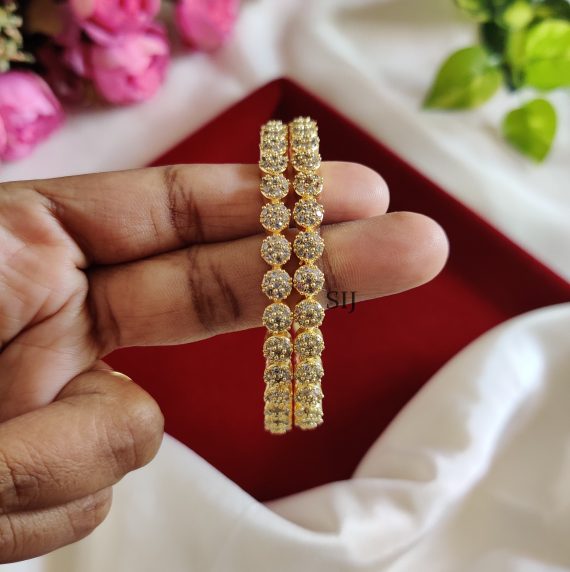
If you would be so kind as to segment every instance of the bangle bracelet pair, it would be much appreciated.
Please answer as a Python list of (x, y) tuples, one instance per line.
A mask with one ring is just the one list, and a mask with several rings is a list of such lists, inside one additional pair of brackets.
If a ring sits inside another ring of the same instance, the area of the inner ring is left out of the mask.
[[(284, 434), (294, 425), (302, 429), (314, 429), (323, 422), (321, 378), (325, 375), (320, 357), (325, 345), (319, 328), (324, 318), (324, 307), (315, 299), (324, 286), (324, 275), (316, 264), (324, 249), (324, 242), (318, 231), (325, 211), (317, 199), (323, 188), (323, 180), (319, 173), (320, 163), (318, 128), (315, 121), (306, 117), (298, 117), (287, 126), (278, 120), (271, 120), (261, 128), (259, 166), (262, 173), (260, 188), (262, 194), (268, 201), (261, 209), (260, 222), (268, 233), (261, 246), (261, 257), (272, 267), (264, 275), (261, 286), (262, 290), (271, 301), (264, 311), (262, 321), (267, 330), (263, 350), (265, 359), (264, 426), (272, 434)], [(283, 233), (290, 225), (291, 212), (284, 202), (289, 194), (290, 182), (286, 176), (290, 163), (294, 174), (292, 185), (298, 198), (292, 212), (298, 231), (292, 245)], [(290, 259), (293, 250), (299, 262), (292, 278), (283, 267)], [(292, 311), (285, 301), (293, 290), (293, 286), (301, 298)]]

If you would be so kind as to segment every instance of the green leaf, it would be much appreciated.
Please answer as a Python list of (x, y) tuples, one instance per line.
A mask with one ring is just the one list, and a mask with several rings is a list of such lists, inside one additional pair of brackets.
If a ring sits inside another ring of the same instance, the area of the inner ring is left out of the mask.
[(542, 162), (549, 153), (556, 133), (557, 123), (556, 111), (546, 99), (535, 99), (508, 113), (504, 119), (502, 127), (504, 137), (510, 144), (521, 152), (538, 162)]
[(477, 107), (492, 97), (501, 84), (502, 76), (498, 64), (482, 46), (474, 46), (459, 50), (450, 56), (443, 64), (438, 72), (435, 80), (424, 102), (424, 108), (441, 109), (467, 109)]
[(462, 11), (475, 20), (479, 22), (485, 22), (492, 19), (492, 10), (487, 0), (455, 0), (455, 3)]
[(527, 0), (516, 0), (504, 8), (498, 19), (500, 25), (510, 30), (520, 30), (528, 26), (535, 16), (534, 9)]
[(545, 20), (530, 28), (526, 36), (524, 51), (524, 62), (525, 84), (543, 90), (549, 90), (562, 87), (570, 86), (570, 22), (558, 19)]

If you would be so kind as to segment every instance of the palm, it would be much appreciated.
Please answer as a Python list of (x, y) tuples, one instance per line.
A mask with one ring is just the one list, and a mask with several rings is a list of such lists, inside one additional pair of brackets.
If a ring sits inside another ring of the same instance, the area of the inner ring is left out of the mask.
[[(261, 198), (257, 190), (258, 174), (256, 166), (197, 166), (143, 170), (28, 183), (10, 183), (0, 189), (0, 337), (0, 419), (8, 418), (49, 403), (74, 376), (93, 367), (101, 356), (120, 346), (187, 342), (213, 334), (258, 325), (265, 301), (258, 284), (265, 268), (259, 256), (260, 230), (258, 219)], [(424, 216), (401, 213), (386, 215), (387, 191), (379, 176), (360, 166), (340, 163), (323, 165), (326, 187), (323, 196), (326, 223), (347, 223), (322, 227), (327, 249), (325, 271), (333, 289), (357, 291), (360, 300), (409, 288), (430, 279), (442, 267), (447, 251), (445, 238), (438, 226)]]
[[(93, 363), (97, 352), (91, 317), (87, 307), (88, 281), (85, 273), (79, 269), (83, 261), (81, 251), (61, 226), (49, 208), (49, 201), (37, 192), (24, 188), (17, 188), (1, 193), (0, 223), (3, 238), (0, 250), (0, 310), (2, 317), (0, 332), (3, 350), (0, 356), (0, 386), (4, 395), (18, 390), (16, 385), (24, 378), (39, 390), (45, 389), (49, 397), (53, 397), (53, 387), (60, 387), (69, 379), (69, 371), (81, 371)], [(36, 405), (38, 396), (22, 393), (18, 403), (23, 410)], [(14, 410), (5, 411), (2, 406), (0, 418), (12, 415)]]

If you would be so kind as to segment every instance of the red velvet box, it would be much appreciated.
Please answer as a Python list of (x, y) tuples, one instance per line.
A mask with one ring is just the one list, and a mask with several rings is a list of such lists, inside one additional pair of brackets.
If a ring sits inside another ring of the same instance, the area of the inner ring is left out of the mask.
[(318, 121), (321, 137), (321, 152), (324, 159), (363, 162), (383, 175), (391, 190), (391, 210), (411, 210), (431, 216), (445, 228), (451, 243), (451, 257), (445, 270), (434, 282), (409, 292), (359, 304), (353, 314), (339, 307), (328, 311), (323, 329), (327, 348), (323, 356), (326, 374), (323, 381), (325, 424), (314, 431), (295, 430), (284, 436), (271, 436), (263, 431), (262, 329), (225, 335), (193, 344), (175, 347), (131, 348), (114, 352), (107, 360), (116, 368), (131, 376), (157, 399), (166, 417), (166, 431), (181, 440), (259, 500), (270, 499), (335, 480), (348, 478), (366, 451), (402, 407), (441, 366), (476, 337), (506, 319), (535, 308), (570, 300), (570, 286), (383, 146), (330, 107), (288, 80), (277, 80), (255, 92), (157, 160), (155, 164), (188, 163), (257, 162), (259, 126), (270, 118), (290, 119), (299, 115), (310, 115)]

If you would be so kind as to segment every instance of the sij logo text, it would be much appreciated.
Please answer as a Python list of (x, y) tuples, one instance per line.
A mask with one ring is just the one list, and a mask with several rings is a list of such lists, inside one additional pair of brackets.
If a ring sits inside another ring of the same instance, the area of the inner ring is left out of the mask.
[(344, 309), (348, 308), (348, 313), (352, 313), (354, 311), (356, 302), (356, 291), (327, 291), (327, 307), (328, 309), (341, 307), (340, 308)]

